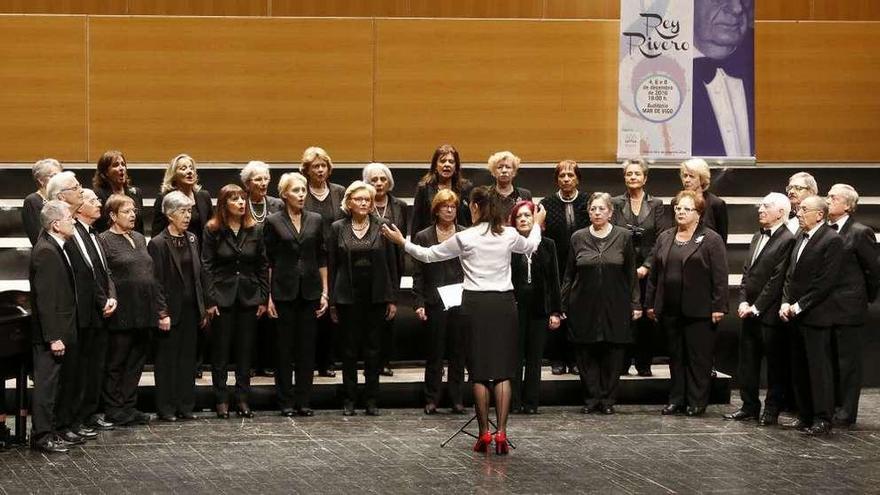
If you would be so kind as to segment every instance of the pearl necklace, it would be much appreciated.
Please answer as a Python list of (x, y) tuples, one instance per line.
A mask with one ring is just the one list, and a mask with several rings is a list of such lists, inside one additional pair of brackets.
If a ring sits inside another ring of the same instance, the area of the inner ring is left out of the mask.
[(565, 203), (571, 203), (575, 200), (576, 200), (579, 194), (577, 191), (574, 196), (570, 199), (568, 199), (564, 198), (560, 190), (557, 191), (557, 197), (558, 195), (559, 199)]
[(268, 206), (265, 200), (261, 203), (256, 204), (263, 204), (263, 213), (260, 215), (257, 214), (254, 205), (249, 196), (248, 203), (250, 212), (253, 219), (259, 224), (263, 223), (268, 213)]

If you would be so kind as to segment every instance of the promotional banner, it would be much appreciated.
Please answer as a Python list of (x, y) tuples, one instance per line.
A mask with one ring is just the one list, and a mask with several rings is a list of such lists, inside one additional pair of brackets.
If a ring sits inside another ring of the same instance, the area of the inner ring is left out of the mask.
[(618, 159), (641, 157), (648, 159), (680, 161), (692, 157), (754, 161), (755, 149), (754, 128), (754, 0), (621, 0), (619, 76)]

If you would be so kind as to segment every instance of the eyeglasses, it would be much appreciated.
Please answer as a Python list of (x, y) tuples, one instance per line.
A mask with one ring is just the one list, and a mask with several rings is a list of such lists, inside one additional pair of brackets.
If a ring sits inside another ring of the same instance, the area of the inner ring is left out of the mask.
[(809, 187), (808, 186), (796, 185), (790, 185), (785, 188), (786, 192), (790, 192), (795, 191), (799, 192), (804, 191), (809, 189)]
[(134, 213), (135, 215), (138, 214), (139, 210), (136, 208), (130, 208), (126, 209), (120, 209), (119, 212), (121, 214), (125, 214)]
[(803, 206), (799, 206), (797, 210), (798, 212), (805, 213), (816, 211), (820, 211), (819, 209), (815, 208), (808, 208)]
[(452, 211), (457, 210), (457, 205), (453, 204), (445, 204), (438, 206), (439, 211), (440, 210), (450, 210)]
[(695, 208), (679, 206), (675, 206), (673, 210), (677, 213), (682, 213), (682, 212), (686, 213), (690, 213), (696, 211), (696, 209)]
[(82, 188), (81, 184), (77, 183), (75, 186), (67, 187), (68, 188), (64, 188), (60, 191), (63, 192), (74, 191), (81, 190)]
[(366, 197), (350, 197), (350, 201), (357, 203), (365, 204), (370, 202), (371, 200), (370, 198)]

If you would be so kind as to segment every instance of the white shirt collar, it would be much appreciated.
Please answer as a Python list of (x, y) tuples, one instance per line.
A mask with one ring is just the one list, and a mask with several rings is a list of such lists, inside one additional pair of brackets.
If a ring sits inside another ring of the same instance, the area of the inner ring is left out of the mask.
[(819, 221), (813, 228), (806, 232), (807, 238), (811, 239), (818, 230), (822, 227), (823, 223)]
[(848, 220), (849, 218), (849, 214), (845, 214), (839, 218), (834, 222), (829, 221), (828, 224), (831, 225), (836, 224), (838, 227), (838, 232), (840, 231)]
[(61, 236), (52, 232), (49, 232), (50, 237), (55, 240), (56, 243), (63, 249), (66, 240)]

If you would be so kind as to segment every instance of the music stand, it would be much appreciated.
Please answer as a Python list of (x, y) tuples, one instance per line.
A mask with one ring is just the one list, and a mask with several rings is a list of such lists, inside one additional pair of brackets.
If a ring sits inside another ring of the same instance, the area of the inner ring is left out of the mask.
[[(451, 436), (441, 443), (441, 448), (445, 447), (450, 441), (460, 434), (465, 434), (475, 439), (479, 439), (479, 436), (467, 430), (467, 428), (471, 423), (477, 419), (477, 415), (475, 414), (468, 420), (454, 433)], [(490, 419), (488, 421), (490, 426), (497, 432), (498, 429), (496, 423)], [(515, 445), (507, 438), (507, 445), (512, 449), (516, 449)]]

